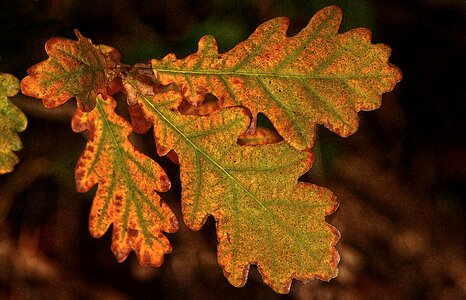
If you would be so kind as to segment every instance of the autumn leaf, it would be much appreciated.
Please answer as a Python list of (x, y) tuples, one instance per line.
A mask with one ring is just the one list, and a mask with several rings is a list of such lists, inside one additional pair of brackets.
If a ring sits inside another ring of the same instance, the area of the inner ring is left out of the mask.
[(96, 103), (96, 109), (88, 113), (77, 110), (72, 121), (72, 129), (77, 132), (89, 130), (88, 143), (76, 166), (75, 174), (78, 192), (88, 192), (94, 185), (98, 185), (90, 215), (89, 227), (92, 235), (97, 238), (102, 236), (113, 222), (112, 249), (119, 262), (125, 261), (131, 250), (135, 251), (138, 259), (142, 265), (160, 266), (163, 261), (163, 254), (172, 252), (172, 247), (162, 231), (171, 233), (178, 229), (178, 223), (174, 214), (157, 193), (167, 191), (170, 187), (170, 181), (162, 168), (148, 157), (136, 150), (128, 140), (128, 136), (131, 132), (131, 126), (126, 120), (118, 116), (114, 111), (116, 103), (111, 96), (107, 96), (107, 101), (99, 94)]
[(178, 154), (182, 187), (182, 209), (184, 221), (189, 228), (199, 231), (209, 215), (213, 215), (217, 222), (218, 260), (226, 277), (236, 287), (245, 285), (250, 264), (257, 264), (264, 281), (279, 293), (288, 293), (293, 277), (303, 281), (315, 278), (328, 280), (336, 276), (339, 257), (335, 249), (339, 234), (335, 228), (325, 222), (325, 216), (333, 213), (337, 206), (335, 197), (328, 189), (311, 184), (297, 181), (298, 177), (310, 169), (313, 159), (309, 150), (299, 151), (283, 141), (279, 143), (259, 146), (238, 146), (236, 140), (248, 128), (250, 120), (243, 108), (236, 107), (222, 110), (207, 116), (189, 116), (180, 114), (177, 109), (182, 100), (181, 94), (172, 90), (154, 97), (140, 94), (139, 100), (146, 117), (154, 123), (154, 134), (160, 155), (166, 155), (172, 148)]
[(315, 124), (321, 124), (344, 137), (354, 133), (358, 126), (357, 111), (377, 109), (381, 104), (381, 94), (393, 89), (395, 84), (401, 79), (401, 73), (396, 67), (388, 63), (391, 48), (382, 44), (371, 44), (371, 33), (368, 29), (360, 28), (338, 34), (342, 16), (341, 10), (335, 6), (329, 6), (317, 12), (306, 27), (293, 37), (286, 37), (289, 20), (283, 17), (273, 19), (264, 23), (246, 40), (224, 54), (219, 54), (215, 37), (205, 35), (199, 42), (199, 51), (183, 59), (177, 59), (173, 53), (160, 60), (152, 60), (152, 66), (157, 79), (163, 84), (176, 83), (180, 88), (189, 102), (199, 105), (207, 94), (214, 94), (225, 107), (243, 105), (252, 112), (253, 117), (263, 112), (271, 121), (281, 136), (297, 149), (311, 148), (315, 138)]
[(27, 121), (26, 117), (19, 108), (14, 105), (8, 98), (16, 95), (19, 91), (19, 80), (10, 74), (0, 73), (0, 174), (11, 172), (13, 168), (19, 161), (18, 157), (12, 152), (22, 150), (22, 144), (17, 132), (21, 132), (24, 131), (27, 125)]
[(116, 49), (104, 45), (96, 46), (92, 44), (90, 40), (84, 37), (76, 30), (78, 41), (62, 38), (53, 38), (47, 41), (45, 48), (49, 58), (44, 61), (39, 63), (28, 69), (28, 76), (21, 81), (21, 91), (26, 95), (34, 97), (42, 100), (45, 107), (50, 108), (56, 107), (63, 104), (72, 97), (76, 97), (78, 103), (78, 107), (84, 111), (89, 111), (94, 108), (96, 96), (100, 94), (106, 95), (106, 89), (108, 84), (115, 78), (116, 62), (120, 60), (120, 55)]

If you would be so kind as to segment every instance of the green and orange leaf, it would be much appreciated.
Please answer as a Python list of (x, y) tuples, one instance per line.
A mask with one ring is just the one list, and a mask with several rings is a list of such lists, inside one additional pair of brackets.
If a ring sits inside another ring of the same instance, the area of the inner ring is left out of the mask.
[(335, 228), (325, 222), (325, 216), (334, 212), (337, 206), (335, 197), (328, 189), (311, 184), (297, 181), (298, 177), (309, 170), (314, 159), (309, 150), (301, 151), (294, 148), (284, 141), (275, 144), (251, 146), (241, 146), (236, 143), (237, 139), (249, 126), (250, 118), (243, 108), (230, 108), (205, 116), (183, 116), (177, 109), (182, 100), (181, 94), (172, 90), (154, 97), (140, 96), (140, 104), (148, 119), (154, 123), (154, 134), (160, 155), (165, 155), (172, 149), (178, 154), (182, 187), (182, 209), (184, 221), (189, 228), (199, 231), (210, 214), (217, 220), (218, 260), (225, 275), (232, 284), (239, 287), (245, 284), (250, 264), (257, 264), (264, 281), (279, 293), (288, 293), (293, 278), (304, 280), (316, 278), (328, 280), (336, 276), (339, 257), (334, 247), (340, 235)]
[(357, 111), (377, 109), (381, 104), (381, 94), (393, 89), (395, 85), (401, 78), (401, 73), (396, 67), (388, 63), (391, 48), (382, 44), (371, 44), (371, 34), (368, 29), (360, 28), (343, 33), (338, 33), (342, 15), (339, 7), (331, 6), (318, 11), (304, 29), (291, 38), (286, 35), (289, 22), (287, 18), (281, 17), (265, 22), (246, 40), (224, 54), (219, 54), (215, 38), (211, 36), (204, 36), (199, 42), (199, 51), (183, 59), (177, 59), (173, 53), (160, 60), (152, 60), (152, 67), (157, 78), (162, 84), (177, 83), (187, 100), (195, 105), (200, 105), (207, 94), (214, 94), (225, 107), (242, 105), (249, 109), (254, 117), (259, 113), (263, 113), (270, 119), (280, 135), (293, 146), (299, 149), (311, 148), (315, 138), (315, 124), (321, 124), (344, 137), (354, 133), (358, 126)]
[(27, 125), (27, 121), (26, 117), (19, 108), (14, 105), (8, 98), (16, 95), (19, 91), (19, 80), (10, 74), (0, 73), (0, 174), (11, 172), (13, 168), (19, 161), (18, 157), (12, 152), (22, 150), (22, 143), (17, 133), (24, 131)]
[(84, 37), (76, 29), (77, 41), (63, 38), (53, 38), (47, 41), (45, 45), (46, 52), (50, 57), (46, 60), (39, 63), (28, 69), (29, 76), (25, 77), (21, 83), (21, 90), (26, 95), (34, 97), (42, 100), (45, 107), (50, 108), (60, 106), (73, 97), (77, 98), (78, 106), (84, 111), (89, 111), (94, 108), (96, 96), (99, 94), (107, 95), (107, 88), (115, 77), (115, 67), (120, 58), (120, 54), (114, 48), (103, 45), (97, 46), (92, 44), (90, 40)]
[(89, 225), (91, 234), (95, 237), (101, 237), (113, 223), (112, 249), (119, 262), (124, 261), (131, 251), (134, 250), (140, 263), (144, 265), (160, 266), (163, 261), (163, 255), (172, 251), (172, 247), (163, 232), (171, 233), (178, 229), (178, 223), (173, 213), (157, 192), (166, 192), (170, 187), (170, 181), (162, 168), (151, 159), (135, 149), (128, 139), (131, 129), (130, 124), (114, 112), (116, 101), (109, 95), (105, 101), (100, 94), (96, 99), (96, 107), (93, 111), (86, 113), (78, 109), (75, 114), (72, 121), (72, 129), (77, 132), (89, 130), (88, 143), (76, 166), (75, 174), (78, 192), (87, 192), (97, 184), (98, 186), (91, 210)]

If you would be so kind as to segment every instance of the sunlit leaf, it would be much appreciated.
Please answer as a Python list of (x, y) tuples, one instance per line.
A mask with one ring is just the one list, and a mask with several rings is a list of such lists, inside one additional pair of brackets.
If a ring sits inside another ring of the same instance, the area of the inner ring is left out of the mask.
[(77, 164), (75, 172), (78, 192), (88, 192), (94, 185), (98, 185), (91, 211), (89, 225), (91, 234), (95, 237), (101, 237), (113, 223), (112, 249), (119, 262), (123, 261), (133, 249), (142, 265), (160, 266), (163, 261), (163, 255), (172, 251), (172, 247), (163, 232), (175, 232), (178, 228), (176, 217), (157, 192), (166, 192), (170, 187), (170, 181), (162, 168), (151, 159), (135, 149), (128, 139), (131, 129), (130, 124), (114, 112), (116, 102), (109, 95), (105, 101), (99, 94), (96, 103), (96, 108), (87, 114), (78, 109), (72, 120), (72, 129), (77, 132), (88, 130), (89, 134), (87, 145)]
[(208, 93), (217, 97), (224, 107), (242, 105), (249, 109), (254, 117), (261, 112), (269, 118), (281, 136), (296, 148), (301, 149), (312, 147), (315, 137), (315, 124), (321, 124), (342, 136), (347, 136), (355, 132), (358, 126), (357, 112), (361, 110), (371, 110), (380, 107), (382, 93), (390, 91), (401, 78), (401, 73), (396, 67), (388, 63), (391, 48), (382, 44), (371, 44), (371, 34), (368, 29), (360, 28), (339, 34), (338, 29), (341, 23), (342, 13), (338, 7), (331, 6), (318, 11), (306, 27), (293, 37), (286, 37), (289, 20), (283, 17), (273, 19), (264, 23), (246, 40), (224, 54), (219, 54), (215, 37), (205, 35), (199, 42), (199, 51), (183, 59), (177, 59), (173, 53), (160, 60), (152, 60), (152, 66), (159, 81), (163, 84), (177, 83), (188, 101), (194, 104), (200, 104)]
[(11, 172), (13, 168), (19, 161), (18, 157), (12, 152), (21, 150), (22, 144), (20, 139), (17, 133), (25, 130), (27, 123), (26, 117), (19, 108), (14, 105), (8, 98), (16, 95), (19, 90), (19, 80), (10, 74), (0, 73), (0, 174)]
[(28, 69), (28, 76), (21, 81), (21, 90), (25, 94), (42, 100), (45, 107), (51, 108), (61, 105), (71, 98), (76, 97), (79, 107), (85, 111), (89, 111), (93, 109), (95, 105), (95, 99), (98, 94), (106, 94), (107, 85), (113, 80), (116, 63), (120, 57), (119, 53), (114, 48), (102, 45), (98, 46), (92, 44), (90, 40), (84, 37), (76, 30), (75, 32), (78, 37), (78, 41), (62, 38), (53, 38), (47, 41), (45, 48), (49, 58), (44, 61), (39, 63)]
[(180, 114), (177, 108), (183, 99), (180, 93), (170, 91), (153, 97), (139, 96), (140, 103), (148, 119), (154, 123), (154, 134), (160, 155), (166, 155), (172, 148), (178, 154), (182, 187), (182, 211), (185, 224), (193, 230), (200, 230), (209, 215), (213, 215), (217, 221), (218, 259), (226, 277), (235, 286), (245, 285), (250, 264), (257, 264), (264, 281), (279, 293), (288, 293), (292, 278), (303, 280), (316, 278), (328, 280), (336, 276), (339, 257), (335, 249), (339, 234), (335, 228), (325, 222), (325, 216), (333, 213), (337, 206), (335, 197), (328, 189), (311, 184), (297, 181), (298, 177), (309, 170), (314, 159), (309, 151), (299, 151), (283, 141), (275, 144), (252, 146), (241, 146), (236, 143), (239, 136), (248, 128), (250, 120), (243, 108), (231, 108), (206, 116), (188, 116)]

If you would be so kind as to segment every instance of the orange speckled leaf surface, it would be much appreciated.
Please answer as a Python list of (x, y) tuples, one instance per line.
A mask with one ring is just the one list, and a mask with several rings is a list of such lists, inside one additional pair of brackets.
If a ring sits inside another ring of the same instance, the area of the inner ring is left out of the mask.
[(321, 124), (342, 136), (347, 136), (355, 132), (358, 126), (357, 112), (361, 110), (371, 110), (380, 107), (382, 93), (389, 92), (402, 77), (399, 69), (388, 63), (391, 48), (382, 44), (371, 44), (371, 34), (368, 29), (360, 28), (338, 34), (342, 16), (341, 10), (335, 6), (329, 6), (317, 12), (306, 27), (293, 37), (286, 36), (289, 20), (283, 17), (273, 19), (264, 23), (246, 40), (224, 54), (219, 54), (215, 38), (211, 36), (204, 36), (199, 42), (199, 51), (183, 59), (177, 59), (173, 53), (160, 60), (152, 60), (152, 66), (158, 79), (162, 84), (175, 83), (179, 85), (185, 97), (193, 104), (200, 104), (206, 95), (210, 93), (216, 96), (224, 107), (242, 105), (249, 109), (253, 116), (263, 113), (270, 119), (281, 136), (297, 149), (311, 148), (315, 138), (315, 124)]
[(90, 215), (89, 227), (91, 234), (95, 237), (101, 237), (113, 223), (112, 249), (118, 261), (123, 262), (133, 249), (140, 263), (144, 265), (160, 266), (163, 261), (163, 254), (172, 252), (172, 247), (163, 232), (175, 232), (178, 228), (178, 223), (175, 216), (168, 206), (156, 192), (166, 192), (170, 187), (170, 181), (162, 168), (151, 159), (135, 149), (128, 139), (131, 129), (130, 124), (114, 112), (116, 101), (109, 95), (105, 101), (100, 94), (96, 100), (96, 108), (88, 113), (77, 110), (72, 121), (72, 129), (77, 132), (89, 130), (88, 143), (76, 166), (75, 174), (78, 192), (88, 192), (94, 185), (98, 185)]
[(29, 76), (25, 77), (21, 83), (21, 90), (26, 95), (34, 97), (42, 100), (45, 107), (50, 108), (56, 107), (61, 105), (71, 98), (76, 97), (79, 107), (84, 111), (89, 111), (94, 108), (96, 96), (100, 94), (106, 95), (107, 84), (113, 79), (113, 71), (116, 65), (115, 61), (119, 60), (119, 54), (114, 48), (107, 46), (96, 46), (92, 44), (90, 40), (84, 37), (76, 30), (75, 32), (78, 37), (78, 41), (62, 38), (53, 38), (47, 41), (45, 45), (46, 52), (50, 57), (46, 60), (39, 63), (28, 69)]
[(15, 77), (9, 74), (4, 73), (0, 73), (0, 174), (8, 173), (12, 171), (14, 166), (19, 162), (18, 157), (12, 152), (21, 150), (22, 144), (20, 139), (17, 133), (25, 130), (27, 123), (26, 117), (19, 108), (14, 105), (8, 98), (16, 95), (19, 90), (19, 80)]
[(310, 169), (313, 159), (311, 152), (297, 150), (284, 141), (275, 144), (252, 146), (241, 146), (236, 143), (237, 139), (248, 127), (250, 120), (244, 109), (239, 107), (225, 109), (207, 116), (189, 116), (180, 114), (177, 109), (182, 99), (181, 93), (169, 91), (152, 97), (140, 96), (139, 100), (148, 120), (154, 122), (154, 134), (160, 155), (166, 155), (172, 148), (178, 154), (182, 187), (182, 208), (184, 223), (193, 230), (200, 230), (209, 215), (213, 215), (217, 222), (218, 260), (225, 275), (232, 284), (239, 287), (245, 284), (250, 264), (257, 264), (264, 281), (278, 293), (288, 293), (293, 278), (304, 280), (316, 278), (328, 280), (336, 276), (339, 256), (334, 247), (340, 235), (335, 228), (325, 222), (325, 216), (333, 213), (337, 206), (335, 197), (328, 189), (308, 183), (298, 182), (298, 177)]

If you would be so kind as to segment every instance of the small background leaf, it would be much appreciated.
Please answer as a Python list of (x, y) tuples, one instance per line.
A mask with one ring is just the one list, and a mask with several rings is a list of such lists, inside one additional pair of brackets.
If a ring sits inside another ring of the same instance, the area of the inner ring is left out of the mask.
[(13, 168), (19, 161), (18, 157), (12, 152), (21, 150), (22, 144), (17, 132), (21, 132), (24, 131), (27, 125), (27, 121), (26, 117), (19, 108), (14, 105), (8, 98), (16, 95), (19, 91), (19, 80), (10, 74), (0, 73), (0, 174), (11, 172)]

